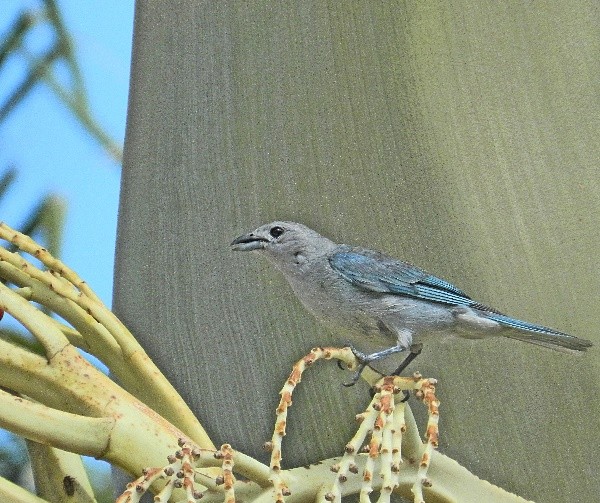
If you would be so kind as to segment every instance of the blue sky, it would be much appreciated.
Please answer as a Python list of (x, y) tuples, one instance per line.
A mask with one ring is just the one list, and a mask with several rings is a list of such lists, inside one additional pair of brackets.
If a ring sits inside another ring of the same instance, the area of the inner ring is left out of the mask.
[[(0, 127), (0, 173), (13, 166), (18, 169), (18, 180), (0, 203), (0, 219), (15, 227), (23, 223), (31, 209), (49, 192), (60, 195), (67, 203), (66, 224), (62, 260), (81, 275), (110, 307), (112, 299), (113, 270), (120, 177), (120, 168), (82, 128), (71, 114), (46, 86), (38, 85), (21, 105), (12, 112)], [(125, 130), (133, 22), (133, 0), (123, 0), (99, 3), (76, 0), (59, 0), (58, 4), (68, 30), (73, 37), (78, 60), (83, 74), (93, 115), (101, 125), (118, 143), (122, 144)], [(9, 92), (22, 76), (26, 66), (23, 59), (15, 57), (7, 61), (0, 73), (0, 99), (4, 100)], [(0, 36), (4, 35), (21, 10), (29, 7), (38, 9), (42, 2), (31, 0), (3, 0), (0, 12)], [(46, 46), (49, 32), (37, 28), (31, 35), (27, 45), (33, 49)], [(6, 438), (0, 432), (0, 443)]]
[[(0, 204), (0, 219), (13, 226), (20, 225), (37, 202), (49, 191), (60, 196), (68, 203), (62, 259), (90, 284), (107, 304), (111, 304), (114, 254), (120, 175), (120, 168), (82, 128), (70, 113), (45, 85), (38, 85), (25, 101), (11, 113), (0, 127), (0, 173), (12, 165), (18, 169), (18, 180)], [(101, 3), (72, 0), (58, 0), (65, 23), (74, 40), (78, 60), (84, 76), (93, 115), (115, 140), (122, 144), (124, 136), (129, 78), (133, 21), (133, 0)], [(39, 8), (41, 2), (30, 0), (3, 0), (0, 12), (0, 37), (4, 34), (22, 8), (28, 7)], [(4, 98), (23, 73), (25, 66), (22, 58), (11, 58), (0, 73), (0, 95)], [(43, 46), (49, 34), (37, 29), (27, 42), (33, 48)]]

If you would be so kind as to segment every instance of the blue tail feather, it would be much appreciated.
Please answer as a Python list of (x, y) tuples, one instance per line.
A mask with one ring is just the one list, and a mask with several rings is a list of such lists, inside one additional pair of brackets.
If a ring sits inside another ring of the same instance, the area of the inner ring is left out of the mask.
[(521, 332), (513, 332), (505, 336), (526, 342), (560, 350), (563, 349), (575, 351), (583, 351), (592, 346), (592, 342), (550, 328), (535, 324), (512, 318), (504, 315), (493, 313), (487, 313), (487, 318), (495, 321), (507, 327), (519, 330)]

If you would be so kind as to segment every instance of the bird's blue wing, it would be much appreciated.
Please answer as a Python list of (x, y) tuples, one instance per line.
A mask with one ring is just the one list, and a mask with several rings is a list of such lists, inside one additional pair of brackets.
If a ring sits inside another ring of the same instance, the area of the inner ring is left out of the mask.
[(370, 291), (410, 297), (455, 306), (466, 306), (484, 312), (486, 317), (502, 325), (517, 330), (506, 334), (509, 337), (555, 349), (573, 351), (585, 351), (592, 343), (550, 328), (508, 317), (496, 310), (471, 299), (457, 287), (410, 264), (373, 251), (343, 245), (329, 257), (330, 266), (343, 278), (359, 288)]
[(465, 293), (452, 284), (408, 263), (396, 260), (383, 254), (369, 250), (348, 247), (330, 255), (329, 260), (331, 267), (345, 279), (360, 288), (376, 292), (402, 295), (447, 304), (469, 306), (479, 309), (492, 310), (469, 298)]

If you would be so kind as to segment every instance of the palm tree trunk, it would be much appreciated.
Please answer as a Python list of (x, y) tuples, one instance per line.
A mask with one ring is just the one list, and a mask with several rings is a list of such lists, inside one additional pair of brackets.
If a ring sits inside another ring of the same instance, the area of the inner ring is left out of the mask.
[[(293, 362), (314, 346), (334, 342), (300, 306), (281, 277), (260, 258), (231, 254), (228, 244), (235, 235), (277, 218), (303, 222), (335, 240), (377, 248), (425, 267), (509, 314), (598, 341), (598, 271), (600, 195), (597, 161), (600, 157), (598, 137), (598, 10), (596, 2), (581, 0), (567, 3), (387, 2), (137, 2), (132, 77), (120, 210), (115, 285), (115, 309), (194, 409), (217, 445), (224, 442), (264, 460), (261, 444), (270, 437), (279, 391)], [(438, 379), (441, 407), (441, 449), (481, 477), (529, 499), (541, 501), (594, 501), (600, 489), (600, 480), (589, 469), (600, 465), (600, 455), (590, 440), (597, 435), (600, 414), (597, 346), (581, 359), (507, 340), (459, 341), (429, 345), (411, 368)], [(284, 448), (284, 466), (295, 466), (340, 454), (355, 425), (353, 418), (369, 400), (365, 388), (343, 389), (339, 383), (348, 377), (332, 365), (314, 368), (295, 398)]]

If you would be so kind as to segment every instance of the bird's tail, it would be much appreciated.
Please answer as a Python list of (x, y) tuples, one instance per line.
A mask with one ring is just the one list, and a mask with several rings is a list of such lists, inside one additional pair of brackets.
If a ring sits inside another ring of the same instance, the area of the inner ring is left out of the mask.
[(510, 338), (564, 352), (581, 352), (592, 346), (592, 342), (543, 326), (534, 324), (511, 318), (500, 314), (492, 313), (487, 313), (487, 318), (495, 321), (506, 327), (515, 329), (502, 334)]

